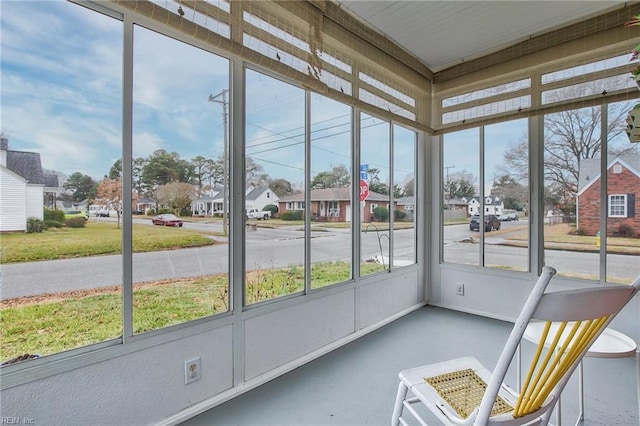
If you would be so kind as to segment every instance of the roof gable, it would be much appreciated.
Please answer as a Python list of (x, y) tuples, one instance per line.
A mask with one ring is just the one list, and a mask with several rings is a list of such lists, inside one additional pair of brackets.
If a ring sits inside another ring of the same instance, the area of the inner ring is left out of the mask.
[(45, 184), (45, 182), (39, 153), (18, 151), (7, 150), (7, 168), (27, 180), (28, 183), (33, 184)]
[[(600, 169), (601, 158), (590, 158), (586, 159), (581, 159), (578, 178), (578, 186), (577, 195), (581, 195), (588, 188), (596, 182), (600, 180), (601, 176)], [(623, 154), (612, 159), (607, 166), (607, 170), (609, 170), (617, 163), (619, 163), (638, 177), (640, 177), (640, 155), (634, 154)]]

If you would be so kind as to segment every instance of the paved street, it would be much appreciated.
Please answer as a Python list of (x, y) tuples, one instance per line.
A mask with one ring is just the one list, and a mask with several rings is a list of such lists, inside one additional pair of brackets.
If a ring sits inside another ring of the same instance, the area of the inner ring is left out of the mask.
[[(122, 259), (121, 255), (111, 255), (85, 258), (0, 265), (0, 295), (2, 299), (75, 290), (91, 289), (121, 284), (123, 280)], [(228, 245), (223, 243), (206, 247), (133, 254), (133, 282), (141, 282), (228, 272)], [(304, 261), (304, 236), (300, 226), (274, 228), (262, 228), (246, 232), (246, 269), (302, 266)], [(521, 232), (525, 224), (517, 222), (505, 222), (501, 232), (486, 233), (485, 264), (526, 271), (528, 262), (528, 250), (524, 248), (500, 245), (511, 228), (515, 232)], [(351, 236), (348, 229), (329, 229), (325, 231), (315, 231), (311, 233), (311, 259), (313, 263), (326, 261), (351, 260)], [(479, 265), (481, 244), (468, 241), (471, 234), (467, 224), (445, 226), (444, 239), (444, 261)], [(581, 276), (597, 276), (599, 267), (598, 254), (557, 250), (546, 250), (546, 263), (554, 266), (564, 273), (575, 273)], [(639, 256), (608, 255), (609, 279), (630, 280), (640, 272)], [(368, 259), (382, 253), (388, 255), (389, 240), (387, 231), (362, 233), (362, 259)], [(395, 259), (410, 261), (414, 257), (413, 229), (395, 230), (394, 247)], [(211, 231), (220, 228), (220, 223), (189, 222), (185, 224), (185, 228)], [(147, 219), (140, 223), (150, 224)]]

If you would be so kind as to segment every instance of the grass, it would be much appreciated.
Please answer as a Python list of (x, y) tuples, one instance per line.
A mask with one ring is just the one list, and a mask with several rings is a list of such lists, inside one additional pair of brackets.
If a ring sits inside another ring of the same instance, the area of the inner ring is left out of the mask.
[[(545, 225), (544, 230), (545, 249), (556, 249), (578, 251), (598, 251), (599, 249), (595, 236), (583, 236), (570, 234), (573, 228), (568, 224), (560, 224), (551, 226)], [(640, 255), (640, 238), (631, 238), (607, 237), (607, 253), (632, 254)], [(506, 238), (508, 244), (519, 246), (526, 246), (528, 243), (528, 230), (525, 226), (523, 232), (510, 236)]]
[[(13, 233), (1, 235), (2, 249), (0, 256), (0, 264), (11, 263), (95, 256), (121, 253), (122, 239), (122, 231), (113, 222), (93, 222), (89, 221), (85, 228), (52, 228), (42, 233)], [(201, 233), (180, 228), (158, 227), (133, 224), (133, 252), (144, 252), (211, 245), (216, 242)]]
[[(0, 301), (0, 359), (4, 360), (28, 353), (46, 355), (116, 338), (122, 334), (121, 289), (118, 285), (101, 289), (63, 293), (50, 296), (37, 296)], [(228, 278), (226, 274), (212, 275), (136, 284), (133, 293), (133, 323), (134, 333), (141, 333), (228, 311), (229, 304)], [(304, 282), (303, 267), (268, 269), (247, 272), (247, 305), (302, 291)], [(311, 278), (313, 289), (345, 281), (351, 277), (350, 262), (327, 262), (312, 265)], [(361, 266), (363, 275), (380, 270), (382, 266), (365, 262)]]

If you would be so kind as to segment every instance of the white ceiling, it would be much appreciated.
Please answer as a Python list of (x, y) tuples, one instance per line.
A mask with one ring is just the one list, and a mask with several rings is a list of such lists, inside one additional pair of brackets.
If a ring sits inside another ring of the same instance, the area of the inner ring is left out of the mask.
[(575, 0), (537, 1), (506, 0), (498, 1), (473, 1), (451, 0), (447, 1), (371, 0), (337, 0), (341, 5), (371, 25), (421, 60), (434, 72), (499, 50), (530, 38), (619, 8), (624, 5), (625, 1), (579, 1)]

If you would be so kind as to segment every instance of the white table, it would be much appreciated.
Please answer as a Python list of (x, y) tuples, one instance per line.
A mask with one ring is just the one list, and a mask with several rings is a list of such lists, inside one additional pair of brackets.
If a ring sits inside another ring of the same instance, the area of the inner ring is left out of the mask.
[[(638, 408), (640, 417), (640, 351), (635, 341), (622, 333), (608, 328), (606, 328), (589, 349), (584, 357), (603, 358), (615, 358), (636, 357), (636, 381), (638, 389)], [(537, 344), (541, 337), (545, 323), (541, 321), (532, 321), (525, 330), (523, 337), (526, 340)], [(583, 365), (581, 360), (578, 368), (579, 376), (579, 408), (580, 412), (576, 425), (584, 419)], [(552, 323), (545, 346), (548, 347), (559, 326), (557, 323)], [(518, 390), (521, 386), (521, 350), (519, 347), (517, 360), (518, 376)], [(557, 405), (556, 418), (557, 426), (561, 426), (561, 405), (559, 400)]]

